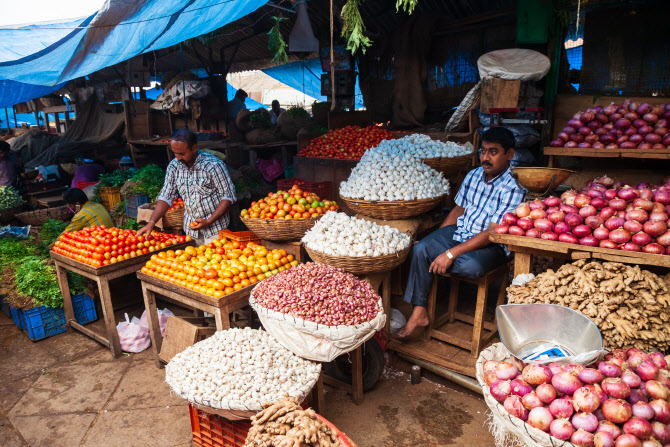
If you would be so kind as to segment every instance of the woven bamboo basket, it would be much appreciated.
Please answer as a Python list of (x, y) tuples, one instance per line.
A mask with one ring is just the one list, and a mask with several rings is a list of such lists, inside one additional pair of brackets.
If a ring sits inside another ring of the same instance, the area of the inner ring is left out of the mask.
[(26, 212), (17, 214), (16, 217), (26, 225), (39, 226), (43, 225), (48, 219), (53, 219), (63, 221), (70, 221), (73, 215), (68, 206), (61, 206), (59, 207), (49, 208)]
[(273, 241), (279, 241), (300, 240), (308, 230), (312, 228), (320, 217), (313, 218), (301, 219), (289, 219), (291, 220), (277, 219), (243, 218), (242, 221), (252, 232), (262, 239)]
[(18, 206), (17, 207), (0, 210), (0, 223), (7, 223), (11, 221), (22, 209), (25, 204), (25, 202)]
[(166, 228), (183, 228), (184, 220), (184, 214), (185, 208), (180, 208), (182, 209), (178, 209), (167, 211), (162, 220), (163, 226)]
[(406, 219), (420, 215), (432, 209), (438, 205), (446, 195), (446, 194), (434, 198), (414, 200), (410, 201), (369, 201), (358, 199), (347, 198), (340, 196), (340, 199), (352, 210), (357, 213), (367, 216), (385, 220), (391, 220)]
[(313, 261), (339, 268), (356, 275), (360, 275), (381, 272), (387, 272), (392, 270), (399, 266), (407, 257), (412, 247), (411, 242), (408, 247), (401, 251), (396, 253), (387, 255), (372, 257), (363, 256), (359, 257), (332, 256), (309, 249), (305, 244), (305, 248), (308, 254)]
[(454, 157), (446, 157), (428, 158), (422, 159), (422, 162), (437, 171), (443, 173), (445, 177), (457, 174), (462, 170), (471, 165), (474, 152), (466, 155)]

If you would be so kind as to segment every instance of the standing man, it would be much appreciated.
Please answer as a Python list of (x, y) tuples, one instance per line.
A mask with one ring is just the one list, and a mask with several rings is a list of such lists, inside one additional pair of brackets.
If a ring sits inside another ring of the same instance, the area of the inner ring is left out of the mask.
[(515, 139), (511, 131), (502, 127), (494, 127), (483, 133), (479, 157), (482, 166), (469, 172), (462, 184), (455, 199), (456, 205), (439, 228), (414, 246), (409, 277), (404, 299), (414, 305), (413, 313), (398, 336), (403, 337), (410, 335), (417, 326), (427, 326), (429, 322), (426, 306), (434, 274), (452, 273), (470, 278), (476, 278), (502, 264), (506, 258), (505, 246), (489, 242), (489, 232), (497, 227), (506, 212), (511, 212), (523, 201), (524, 193), (513, 179), (509, 166), (514, 156)]
[(182, 129), (174, 132), (171, 141), (171, 148), (175, 156), (167, 168), (164, 186), (158, 197), (158, 202), (147, 225), (138, 231), (138, 235), (151, 232), (156, 222), (161, 219), (172, 204), (174, 198), (178, 195), (183, 199), (185, 207), (184, 222), (184, 231), (201, 245), (208, 243), (217, 238), (219, 230), (227, 228), (230, 221), (229, 208), (236, 200), (234, 187), (225, 164), (218, 157), (197, 150), (197, 136), (188, 130)]
[(240, 89), (236, 91), (233, 99), (228, 104), (228, 120), (235, 120), (239, 112), (246, 109), (245, 101), (248, 95), (244, 90)]
[(280, 104), (278, 100), (273, 100), (272, 103), (272, 107), (270, 111), (270, 115), (271, 121), (272, 124), (276, 124), (279, 116), (284, 112), (286, 111), (286, 110), (280, 107)]

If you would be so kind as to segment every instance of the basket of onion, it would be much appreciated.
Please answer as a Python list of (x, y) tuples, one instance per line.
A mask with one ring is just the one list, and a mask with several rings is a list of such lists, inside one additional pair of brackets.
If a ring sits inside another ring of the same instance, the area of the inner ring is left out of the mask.
[(499, 342), (481, 352), (476, 365), (478, 381), (482, 387), (485, 400), (493, 415), (492, 429), (498, 447), (515, 444), (535, 446), (662, 447), (670, 444), (670, 390), (670, 375), (667, 358), (658, 352), (647, 354), (635, 348), (610, 351), (604, 359), (587, 366), (576, 364), (525, 364), (512, 356)]

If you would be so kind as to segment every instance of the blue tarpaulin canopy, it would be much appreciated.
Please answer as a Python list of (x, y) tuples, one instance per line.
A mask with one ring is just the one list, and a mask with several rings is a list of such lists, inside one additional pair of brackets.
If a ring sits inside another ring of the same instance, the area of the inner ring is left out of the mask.
[[(86, 18), (69, 23), (36, 25), (0, 29), (0, 82), (7, 80), (19, 82), (23, 84), (0, 84), (0, 107), (35, 98), (59, 89), (64, 82), (87, 75), (129, 59), (140, 54), (171, 46), (200, 35), (208, 33), (249, 14), (265, 4), (265, 0), (174, 0), (169, 2), (162, 0), (140, 0), (133, 2), (110, 0), (99, 12)], [(52, 87), (47, 91), (40, 91), (37, 86)], [(19, 94), (12, 92), (17, 88), (23, 93)]]
[[(326, 97), (321, 95), (321, 74), (323, 73), (319, 59), (315, 58), (269, 68), (262, 70), (264, 73), (277, 80), (320, 101), (327, 101)], [(355, 107), (360, 108), (364, 107), (363, 100), (357, 76), (355, 90)]]

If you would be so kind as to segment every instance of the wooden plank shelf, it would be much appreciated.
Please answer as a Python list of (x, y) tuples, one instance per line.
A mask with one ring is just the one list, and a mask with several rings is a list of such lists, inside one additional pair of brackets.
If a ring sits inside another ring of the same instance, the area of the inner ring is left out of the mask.
[(515, 254), (514, 276), (530, 272), (532, 255), (537, 255), (575, 260), (580, 259), (594, 259), (638, 265), (645, 265), (670, 268), (670, 256), (666, 255), (653, 254), (585, 246), (581, 245), (521, 236), (516, 236), (491, 232), (489, 238), (491, 242), (507, 245), (509, 250)]
[(592, 148), (576, 148), (554, 147), (544, 147), (544, 154), (549, 156), (549, 167), (555, 167), (554, 157), (561, 156), (583, 157), (596, 158), (617, 158), (640, 159), (651, 159), (670, 160), (670, 149), (652, 149), (644, 150), (616, 148), (618, 149)]

